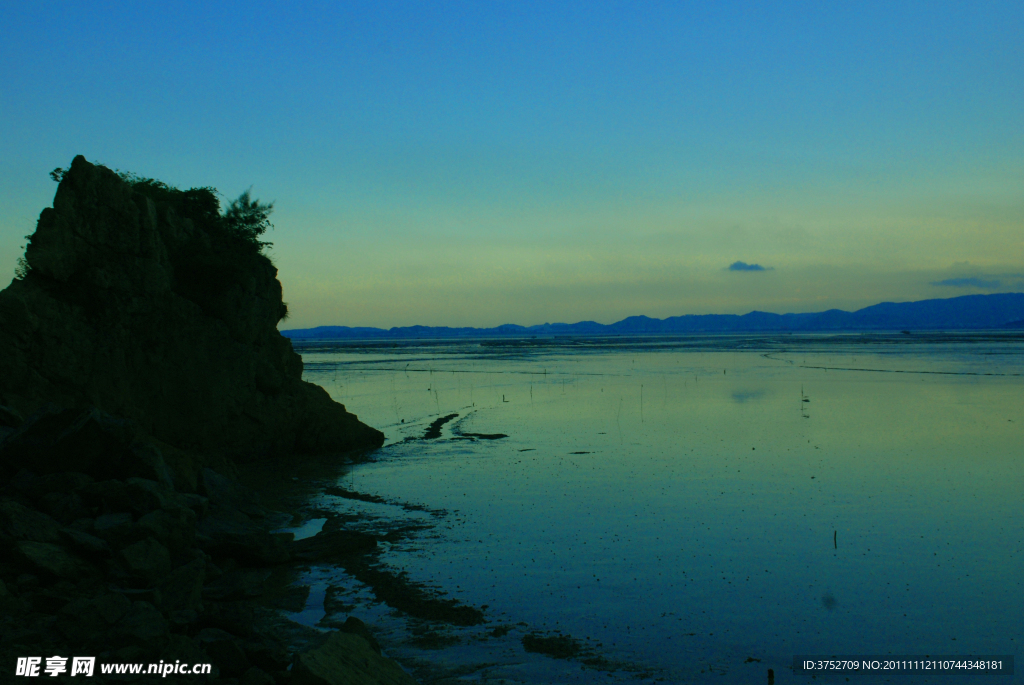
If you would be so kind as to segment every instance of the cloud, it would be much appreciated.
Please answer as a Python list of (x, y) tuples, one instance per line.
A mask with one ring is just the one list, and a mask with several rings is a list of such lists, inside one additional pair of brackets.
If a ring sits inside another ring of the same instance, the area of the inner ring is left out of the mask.
[(748, 264), (742, 261), (736, 261), (729, 266), (727, 270), (734, 271), (763, 271), (772, 270), (772, 267), (764, 267), (758, 264)]
[(952, 278), (930, 283), (931, 285), (964, 288), (970, 287), (984, 289), (993, 289), (1001, 287), (1001, 281), (994, 279), (990, 280), (974, 277), (966, 277), (964, 278)]

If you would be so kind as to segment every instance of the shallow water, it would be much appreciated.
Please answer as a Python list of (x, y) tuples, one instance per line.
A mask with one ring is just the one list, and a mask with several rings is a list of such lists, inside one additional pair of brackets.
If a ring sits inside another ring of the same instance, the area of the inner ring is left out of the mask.
[[(1024, 519), (1021, 515), (1024, 490), (1024, 341), (1018, 335), (888, 336), (854, 335), (559, 341), (296, 345), (306, 364), (305, 379), (321, 385), (365, 422), (386, 432), (387, 445), (344, 477), (345, 488), (447, 512), (442, 516), (421, 515), (434, 528), (391, 547), (384, 560), (474, 606), (487, 605), (488, 627), (458, 630), (408, 625), (379, 606), (368, 620), (384, 633), (406, 640), (391, 649), (401, 659), (463, 669), (470, 680), (541, 682), (646, 681), (739, 683), (764, 682), (771, 667), (778, 683), (812, 681), (789, 670), (794, 654), (1015, 654), (1024, 635)], [(603, 672), (523, 651), (519, 639), (528, 631), (568, 633), (620, 667)], [(367, 594), (325, 569), (312, 569), (311, 585), (336, 588), (343, 608), (368, 606)], [(323, 496), (319, 505), (380, 516), (411, 516), (399, 508)], [(436, 440), (420, 440), (431, 421), (452, 414)], [(509, 625), (508, 636), (490, 638), (485, 631)], [(499, 439), (466, 439), (467, 433), (508, 435)]]

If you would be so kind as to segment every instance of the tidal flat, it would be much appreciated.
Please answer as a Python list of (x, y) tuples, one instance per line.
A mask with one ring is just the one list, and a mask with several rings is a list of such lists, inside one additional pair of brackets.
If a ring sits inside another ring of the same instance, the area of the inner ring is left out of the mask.
[(1024, 337), (1014, 333), (717, 336), (295, 344), (305, 363), (305, 377), (387, 436), (386, 444), (308, 503), (304, 533), (314, 534), (327, 515), (344, 517), (367, 529), (404, 530), (390, 538), (380, 559), (410, 579), (484, 613), (485, 623), (466, 627), (411, 617), (381, 604), (358, 580), (331, 566), (311, 567), (302, 580), (313, 589), (297, 620), (327, 628), (353, 612), (371, 625), (387, 651), (420, 677), (437, 682), (764, 682), (771, 667), (778, 683), (813, 681), (791, 670), (794, 654), (1014, 655), (1021, 645), (1024, 608)]

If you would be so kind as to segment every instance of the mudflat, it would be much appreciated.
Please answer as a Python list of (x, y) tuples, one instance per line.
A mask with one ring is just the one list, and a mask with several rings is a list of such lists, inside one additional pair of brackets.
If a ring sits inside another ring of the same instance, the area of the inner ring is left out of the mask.
[[(716, 336), (673, 338), (447, 342), (401, 345), (298, 343), (308, 380), (321, 385), (387, 435), (385, 446), (314, 497), (316, 516), (348, 516), (424, 527), (382, 547), (382, 562), (466, 605), (483, 609), (484, 623), (466, 628), (395, 616), (344, 572), (308, 576), (304, 582), (331, 588), (330, 596), (365, 616), (395, 657), (433, 672), (532, 682), (628, 681), (643, 673), (673, 681), (752, 682), (790, 667), (794, 653), (936, 653), (1011, 654), (1020, 640), (1019, 549), (1024, 530), (1015, 510), (1024, 484), (1020, 461), (1024, 399), (1024, 342), (1016, 333), (896, 334), (804, 336)], [(330, 626), (329, 610), (299, 618)]]

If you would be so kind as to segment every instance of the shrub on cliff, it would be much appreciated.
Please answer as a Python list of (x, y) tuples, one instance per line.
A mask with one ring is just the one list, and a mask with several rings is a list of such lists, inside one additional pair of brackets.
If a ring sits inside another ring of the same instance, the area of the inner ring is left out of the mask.
[(250, 191), (246, 190), (237, 199), (233, 200), (223, 215), (223, 221), (229, 231), (262, 248), (273, 244), (268, 242), (261, 242), (259, 239), (266, 230), (273, 227), (268, 218), (273, 209), (273, 203), (261, 203), (258, 199), (254, 200), (250, 198)]
[[(274, 225), (268, 220), (275, 203), (263, 203), (251, 197), (250, 188), (229, 204), (228, 208), (222, 213), (217, 189), (209, 186), (182, 190), (158, 180), (119, 170), (117, 174), (137, 192), (151, 199), (154, 203), (171, 206), (179, 216), (190, 218), (208, 233), (224, 234), (261, 252), (273, 243), (261, 241), (260, 237)], [(50, 172), (50, 177), (58, 183), (62, 180), (65, 170), (58, 168)]]
[[(267, 273), (271, 279), (277, 274), (264, 249), (273, 244), (259, 239), (272, 225), (269, 220), (274, 205), (251, 198), (251, 190), (245, 191), (222, 211), (219, 192), (211, 186), (197, 187), (182, 190), (158, 180), (115, 169), (115, 174), (136, 193), (150, 199), (161, 213), (170, 209), (178, 218), (190, 220), (197, 229), (187, 240), (167, 245), (173, 268), (173, 291), (197, 304), (209, 315), (219, 318), (230, 317), (234, 300), (240, 291), (249, 291), (253, 287), (251, 276), (257, 273)], [(31, 270), (31, 264), (24, 258), (18, 262), (16, 278), (23, 281)], [(67, 170), (56, 168), (49, 175), (57, 183), (63, 182)], [(287, 306), (281, 302), (277, 320), (287, 316)]]

